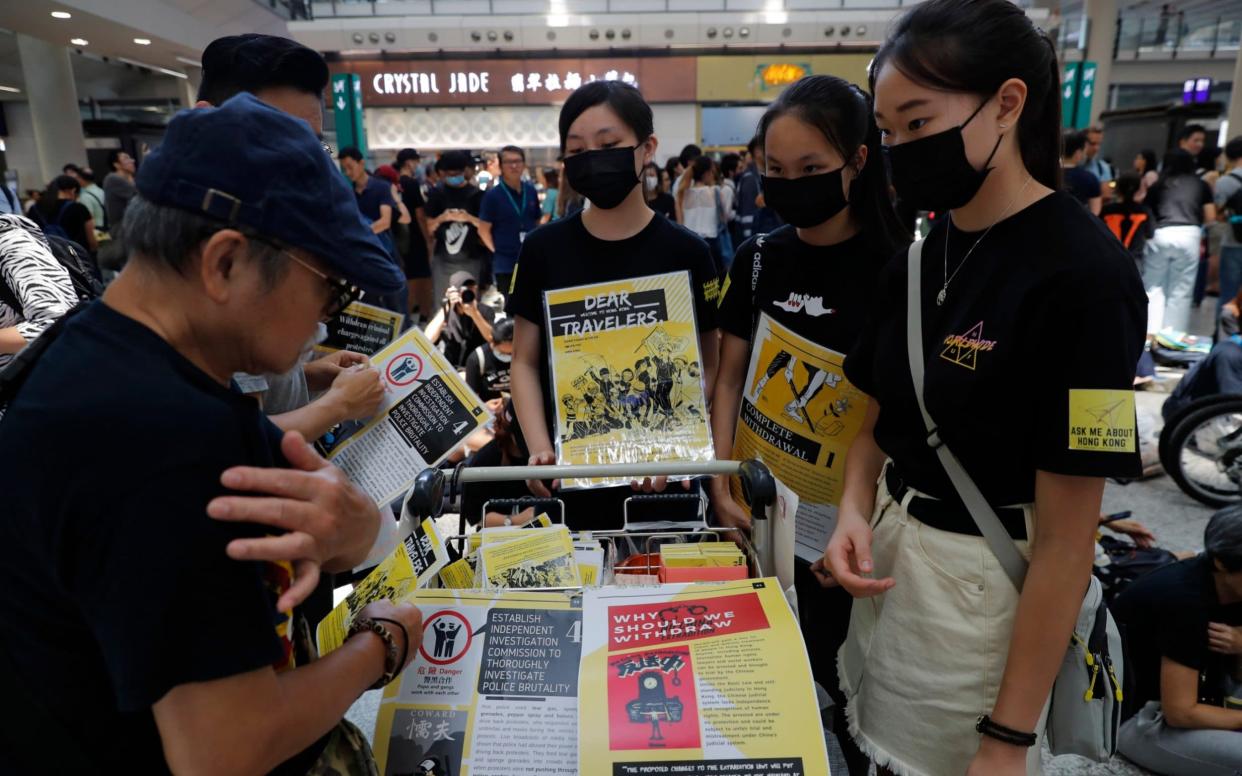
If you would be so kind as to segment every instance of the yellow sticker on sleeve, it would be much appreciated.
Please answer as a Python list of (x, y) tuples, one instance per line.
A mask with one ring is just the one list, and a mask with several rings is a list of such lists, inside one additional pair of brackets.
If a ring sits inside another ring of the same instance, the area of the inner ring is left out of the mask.
[(1102, 452), (1133, 453), (1137, 451), (1137, 439), (1135, 400), (1133, 390), (1071, 389), (1069, 393), (1069, 449)]

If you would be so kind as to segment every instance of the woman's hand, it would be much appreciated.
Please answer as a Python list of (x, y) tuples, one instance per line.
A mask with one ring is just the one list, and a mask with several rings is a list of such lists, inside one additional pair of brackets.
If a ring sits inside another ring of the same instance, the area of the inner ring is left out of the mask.
[(1114, 532), (1130, 537), (1139, 548), (1148, 548), (1155, 545), (1155, 535), (1140, 522), (1132, 520), (1115, 520), (1103, 526)]
[(832, 574), (825, 561), (825, 557), (821, 557), (812, 564), (810, 569), (816, 580), (823, 589), (839, 587), (840, 583)]
[(1007, 744), (985, 736), (981, 740), (980, 747), (968, 767), (967, 776), (1026, 776), (1026, 762), (1027, 748)]
[[(528, 479), (526, 484), (531, 493), (541, 498), (550, 498), (552, 490), (558, 489), (560, 484), (559, 480), (553, 480), (550, 489), (539, 479)], [(556, 465), (556, 454), (550, 450), (542, 450), (531, 455), (528, 461), (528, 465), (533, 466)]]
[(730, 492), (729, 475), (715, 475), (711, 481), (709, 488), (709, 498), (720, 524), (725, 527), (748, 531), (751, 527), (751, 517), (732, 497)]
[(827, 546), (824, 557), (824, 564), (841, 586), (856, 598), (870, 597), (881, 594), (892, 588), (896, 582), (890, 577), (877, 580), (863, 576), (873, 573), (874, 567), (871, 554), (872, 531), (868, 523), (862, 516), (842, 509), (839, 515), (837, 526)]

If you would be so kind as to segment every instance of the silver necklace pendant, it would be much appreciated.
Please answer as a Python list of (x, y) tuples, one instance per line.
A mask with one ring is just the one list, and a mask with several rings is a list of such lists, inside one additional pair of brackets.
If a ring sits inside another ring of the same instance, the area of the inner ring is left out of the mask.
[(937, 305), (941, 307), (944, 303), (947, 295), (947, 285), (941, 289), (937, 295), (936, 300)]

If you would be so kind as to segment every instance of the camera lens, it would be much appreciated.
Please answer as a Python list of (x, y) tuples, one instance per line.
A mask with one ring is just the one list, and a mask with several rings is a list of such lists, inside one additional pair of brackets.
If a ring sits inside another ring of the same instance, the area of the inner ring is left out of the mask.
[(469, 304), (475, 301), (476, 296), (474, 290), (467, 288), (463, 288), (460, 295), (463, 303)]

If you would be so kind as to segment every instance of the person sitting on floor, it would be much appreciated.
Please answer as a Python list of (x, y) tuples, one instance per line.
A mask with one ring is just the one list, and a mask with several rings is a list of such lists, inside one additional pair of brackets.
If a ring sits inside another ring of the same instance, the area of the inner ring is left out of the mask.
[(1112, 604), (1112, 610), (1125, 636), (1128, 684), (1125, 710), (1130, 716), (1119, 733), (1119, 751), (1134, 762), (1157, 773), (1172, 776), (1232, 776), (1242, 769), (1242, 720), (1242, 701), (1235, 701), (1242, 645), (1242, 536), (1242, 504), (1217, 511), (1205, 530), (1205, 553), (1155, 570), (1133, 582)]

